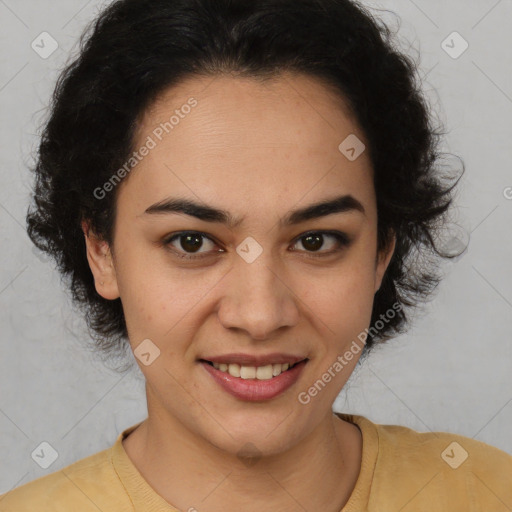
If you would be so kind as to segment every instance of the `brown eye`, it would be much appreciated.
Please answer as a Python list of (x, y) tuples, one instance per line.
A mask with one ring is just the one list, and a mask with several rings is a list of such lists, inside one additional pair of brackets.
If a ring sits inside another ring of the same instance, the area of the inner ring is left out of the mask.
[[(307, 233), (298, 238), (296, 241), (301, 243), (306, 252), (319, 252), (318, 256), (328, 255), (339, 251), (341, 248), (349, 245), (350, 241), (347, 235), (341, 232), (322, 232), (313, 232)], [(323, 247), (324, 250), (320, 251)]]
[(201, 235), (194, 234), (192, 235), (182, 235), (179, 237), (181, 248), (188, 252), (188, 251), (192, 252), (196, 252), (200, 249), (203, 244), (202, 237)]
[[(164, 240), (164, 245), (176, 255), (181, 258), (189, 259), (193, 259), (205, 257), (216, 245), (210, 238), (203, 233), (199, 232), (179, 232)], [(193, 253), (198, 253), (198, 255), (194, 257)], [(206, 244), (206, 249), (201, 251), (205, 246)], [(205, 240), (208, 242), (205, 244)]]
[(322, 234), (316, 234), (312, 235), (309, 235), (303, 238), (303, 246), (309, 251), (318, 251), (322, 246), (324, 241), (323, 236)]

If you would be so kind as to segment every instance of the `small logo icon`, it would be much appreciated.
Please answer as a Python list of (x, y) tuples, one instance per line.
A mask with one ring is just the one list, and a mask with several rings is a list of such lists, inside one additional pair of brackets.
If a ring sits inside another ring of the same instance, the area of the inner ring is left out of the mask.
[(49, 33), (44, 31), (40, 34), (32, 41), (31, 46), (34, 51), (43, 59), (47, 59), (56, 51), (59, 46), (57, 42)]
[(260, 450), (252, 443), (248, 442), (238, 451), (237, 456), (241, 461), (245, 465), (248, 467), (252, 467), (260, 460), (262, 455)]
[(41, 468), (46, 469), (52, 465), (58, 457), (58, 453), (47, 441), (43, 441), (35, 448), (31, 454), (32, 459), (38, 464)]
[(138, 345), (134, 351), (134, 355), (146, 366), (149, 366), (154, 360), (160, 356), (160, 349), (149, 339), (145, 339)]
[(441, 48), (453, 59), (457, 59), (467, 50), (469, 46), (468, 42), (464, 39), (460, 33), (453, 31), (441, 44)]
[(454, 441), (442, 452), (441, 457), (448, 465), (454, 469), (457, 469), (468, 457), (468, 452), (458, 443)]
[(259, 257), (263, 251), (262, 247), (255, 239), (251, 237), (247, 237), (244, 241), (237, 246), (236, 251), (247, 263), (251, 263), (255, 261)]
[(453, 263), (461, 259), (467, 252), (470, 241), (470, 232), (463, 227), (457, 224), (448, 224), (446, 230), (439, 241), (439, 248), (445, 256), (450, 258), (448, 263)]
[(504, 197), (508, 200), (512, 200), (512, 186), (508, 187), (506, 187), (503, 192)]
[(466, 243), (457, 236), (453, 236), (446, 242), (442, 245), (442, 249), (444, 253), (445, 253), (453, 258), (460, 256), (465, 252), (468, 246), (467, 241)]
[(342, 142), (338, 147), (339, 151), (350, 161), (354, 161), (365, 151), (365, 145), (355, 134), (351, 134), (346, 138)]

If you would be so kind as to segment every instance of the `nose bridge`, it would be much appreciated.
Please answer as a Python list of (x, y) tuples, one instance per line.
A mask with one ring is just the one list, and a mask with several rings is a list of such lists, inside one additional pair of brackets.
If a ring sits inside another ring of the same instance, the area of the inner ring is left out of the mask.
[(225, 328), (238, 328), (244, 330), (254, 339), (263, 339), (268, 337), (276, 330), (284, 326), (291, 326), (298, 322), (298, 313), (293, 294), (284, 283), (284, 276), (280, 276), (280, 268), (272, 260), (271, 254), (263, 251), (251, 262), (242, 256), (234, 263), (235, 268), (231, 274), (228, 287), (219, 311), (219, 319)]

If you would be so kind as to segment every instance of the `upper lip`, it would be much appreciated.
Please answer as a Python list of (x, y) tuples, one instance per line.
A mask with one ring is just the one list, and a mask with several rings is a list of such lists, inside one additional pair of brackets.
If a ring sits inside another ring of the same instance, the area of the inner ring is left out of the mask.
[(262, 366), (270, 364), (283, 364), (287, 363), (294, 364), (306, 359), (306, 357), (282, 353), (275, 353), (264, 355), (254, 355), (238, 353), (232, 353), (216, 356), (209, 356), (200, 359), (216, 363), (237, 364), (248, 366)]

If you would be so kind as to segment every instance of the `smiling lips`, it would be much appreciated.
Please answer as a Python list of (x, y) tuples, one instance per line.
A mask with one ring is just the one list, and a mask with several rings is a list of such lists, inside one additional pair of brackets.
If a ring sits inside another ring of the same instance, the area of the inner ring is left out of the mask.
[(234, 363), (229, 364), (223, 363), (211, 363), (213, 367), (234, 377), (245, 379), (267, 380), (277, 376), (295, 365), (288, 363), (269, 364), (264, 366), (247, 366)]
[(282, 393), (295, 383), (307, 362), (307, 358), (278, 354), (271, 356), (259, 357), (237, 354), (199, 360), (203, 366), (219, 385), (230, 394), (240, 399), (250, 401), (268, 400)]

